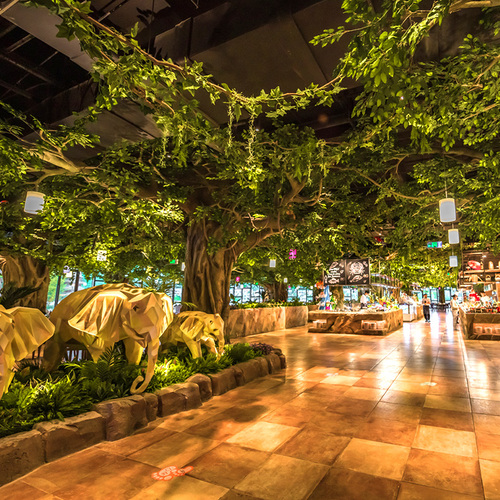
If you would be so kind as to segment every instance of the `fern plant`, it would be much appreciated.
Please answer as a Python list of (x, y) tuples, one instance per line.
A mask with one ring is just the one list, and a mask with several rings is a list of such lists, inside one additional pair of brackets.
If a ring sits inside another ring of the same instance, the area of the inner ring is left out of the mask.
[(14, 307), (18, 301), (39, 290), (40, 287), (36, 287), (28, 286), (18, 287), (12, 282), (4, 285), (0, 292), (0, 304), (7, 309)]

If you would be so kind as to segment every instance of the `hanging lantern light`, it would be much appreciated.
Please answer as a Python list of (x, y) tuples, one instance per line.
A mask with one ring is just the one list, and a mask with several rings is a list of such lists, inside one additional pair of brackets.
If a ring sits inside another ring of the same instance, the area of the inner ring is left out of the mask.
[(31, 214), (36, 214), (42, 210), (44, 205), (44, 194), (34, 191), (28, 191), (26, 197), (24, 208), (24, 212)]
[(184, 271), (185, 269), (185, 264), (186, 263), (182, 262), (181, 267), (181, 271)]
[(452, 198), (446, 198), (439, 201), (440, 220), (445, 223), (454, 222), (456, 218), (455, 200)]
[(96, 260), (102, 262), (108, 261), (107, 260), (107, 251), (105, 250), (98, 250), (97, 253)]
[(269, 263), (269, 267), (271, 268), (275, 268), (276, 266), (276, 259), (270, 259)]
[(288, 279), (285, 277), (283, 281), (284, 283), (288, 283)]
[(449, 266), (452, 267), (458, 267), (458, 257), (454, 255), (451, 255), (449, 258)]
[(449, 230), (448, 231), (448, 239), (450, 244), (458, 244), (460, 241), (459, 234), (459, 230), (457, 229), (451, 229)]

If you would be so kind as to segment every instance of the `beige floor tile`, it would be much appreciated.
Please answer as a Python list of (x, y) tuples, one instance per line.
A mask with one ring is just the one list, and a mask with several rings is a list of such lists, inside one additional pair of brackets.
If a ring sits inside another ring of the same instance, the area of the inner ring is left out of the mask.
[(150, 486), (144, 489), (139, 493), (132, 497), (131, 500), (161, 500), (165, 499), (172, 500), (219, 500), (229, 489), (187, 476), (173, 478), (171, 481), (156, 481)]
[(196, 436), (184, 433), (176, 433), (158, 442), (129, 455), (130, 459), (161, 468), (172, 466), (182, 467), (188, 465), (194, 460), (220, 444), (220, 441), (214, 440), (199, 436)]
[(497, 461), (493, 461), (482, 459), (481, 458), (480, 463), (481, 474), (484, 488), (485, 499), (489, 500), (496, 500), (500, 499), (500, 463)]
[(482, 496), (473, 496), (450, 491), (443, 490), (415, 484), (406, 483), (402, 482), (400, 488), (397, 500), (472, 500), (482, 498)]
[(274, 455), (260, 467), (248, 475), (245, 479), (235, 486), (234, 490), (243, 492), (265, 500), (303, 500), (313, 491), (329, 469), (327, 466), (281, 455)]
[(404, 472), (403, 481), (445, 490), (472, 495), (482, 495), (482, 485), (478, 459), (412, 448), (407, 465)]
[(384, 477), (390, 479), (401, 480), (411, 448), (402, 446), (354, 438), (347, 447), (334, 464), (335, 467), (345, 468), (368, 474)]
[(270, 453), (250, 449), (226, 443), (223, 443), (190, 463), (193, 469), (188, 475), (192, 477), (228, 488), (232, 488), (243, 479), (251, 472), (257, 468), (270, 457)]
[(334, 376), (336, 375), (332, 375), (323, 379), (321, 382), (323, 384), (329, 384), (340, 385), (353, 386), (361, 377), (350, 376), (340, 375)]
[(378, 401), (385, 394), (385, 390), (381, 390), (376, 388), (354, 387), (351, 387), (349, 390), (344, 393), (344, 396), (355, 399), (374, 401)]
[(467, 412), (471, 412), (470, 400), (467, 398), (462, 398), (452, 397), (437, 395), (427, 395), (425, 400), (424, 407), (431, 408), (456, 411)]
[(471, 457), (477, 457), (477, 452), (475, 434), (471, 432), (431, 426), (421, 425), (417, 428), (417, 433), (412, 447), (433, 451)]
[(247, 428), (228, 439), (226, 443), (230, 443), (263, 451), (273, 451), (297, 433), (299, 429), (295, 427), (261, 421)]

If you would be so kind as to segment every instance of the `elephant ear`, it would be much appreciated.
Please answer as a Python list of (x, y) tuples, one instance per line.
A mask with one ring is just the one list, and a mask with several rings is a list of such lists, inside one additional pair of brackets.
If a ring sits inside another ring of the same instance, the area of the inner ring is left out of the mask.
[(195, 314), (190, 315), (187, 311), (185, 318), (182, 322), (180, 328), (184, 335), (191, 339), (196, 339), (199, 334), (204, 330), (205, 325), (203, 321)]
[(0, 352), (5, 351), (12, 340), (15, 334), (13, 329), (14, 321), (12, 316), (4, 307), (0, 305)]
[(80, 332), (95, 336), (99, 335), (110, 340), (115, 339), (115, 341), (119, 340), (121, 317), (123, 305), (127, 298), (122, 292), (109, 290), (99, 293), (83, 306), (73, 317), (68, 320), (69, 325)]
[(11, 349), (16, 359), (20, 360), (28, 356), (54, 334), (55, 327), (50, 321), (40, 310), (27, 307), (15, 307), (8, 310), (14, 321), (13, 327), (14, 335), (11, 345)]

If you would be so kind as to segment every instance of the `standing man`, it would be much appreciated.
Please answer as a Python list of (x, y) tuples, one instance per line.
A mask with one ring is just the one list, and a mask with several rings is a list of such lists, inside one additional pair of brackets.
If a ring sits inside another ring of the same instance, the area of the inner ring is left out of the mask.
[(430, 300), (427, 295), (428, 294), (424, 294), (422, 299), (423, 313), (424, 314), (425, 322), (430, 322), (430, 304), (431, 304)]
[(454, 322), (458, 324), (459, 320), (459, 306), (458, 297), (455, 293), (452, 297), (450, 304), (452, 314)]
[(369, 301), (370, 303), (369, 293), (367, 290), (365, 293), (361, 295), (360, 300), (360, 308), (363, 309), (363, 308), (367, 308)]

